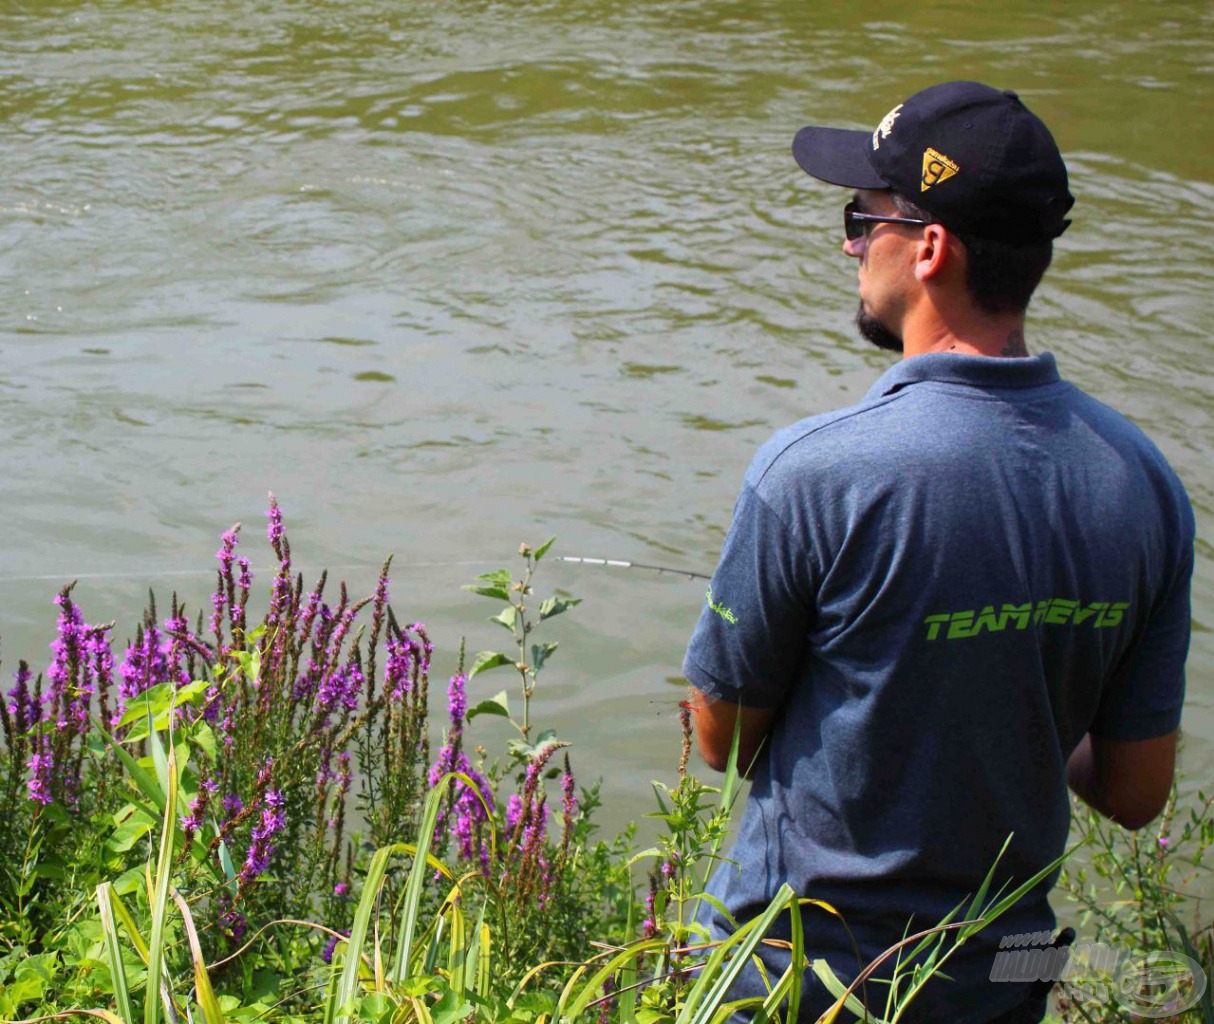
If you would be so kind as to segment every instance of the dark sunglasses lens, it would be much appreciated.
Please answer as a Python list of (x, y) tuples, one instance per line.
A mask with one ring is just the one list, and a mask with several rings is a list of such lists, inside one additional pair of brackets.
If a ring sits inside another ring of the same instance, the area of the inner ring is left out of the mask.
[(845, 237), (849, 240), (857, 240), (865, 234), (865, 223), (853, 217), (858, 211), (855, 202), (850, 202), (844, 206), (844, 223)]

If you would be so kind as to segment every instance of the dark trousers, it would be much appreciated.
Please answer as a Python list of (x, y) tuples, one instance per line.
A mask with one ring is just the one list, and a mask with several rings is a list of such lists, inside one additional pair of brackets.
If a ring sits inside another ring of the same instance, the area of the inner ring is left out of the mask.
[[(1047, 1011), (1047, 1001), (1049, 992), (1053, 986), (1053, 982), (1040, 982), (1028, 1001), (988, 1022), (988, 1024), (1040, 1024)], [(1053, 944), (1056, 947), (1070, 946), (1075, 940), (1075, 930), (1070, 927), (1063, 929)]]
[(1035, 996), (1032, 999), (988, 1022), (988, 1024), (1040, 1024), (1047, 1011), (1046, 999)]

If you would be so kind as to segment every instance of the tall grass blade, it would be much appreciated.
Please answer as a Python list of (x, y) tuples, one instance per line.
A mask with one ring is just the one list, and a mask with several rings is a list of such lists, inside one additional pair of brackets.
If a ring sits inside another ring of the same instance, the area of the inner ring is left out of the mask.
[(482, 904), (475, 930), (476, 934), (474, 975), (470, 983), (477, 995), (484, 999), (489, 999), (490, 989), (492, 959), (492, 941), (491, 930), (485, 919), (486, 905)]
[(352, 1007), (362, 961), (362, 950), (385, 876), (389, 858), (395, 853), (408, 853), (410, 848), (405, 844), (393, 844), (376, 851), (371, 860), (364, 881), (362, 894), (355, 913), (347, 943), (341, 972), (331, 977), (326, 994), (324, 1024), (346, 1024), (350, 1020), (349, 1011)]
[(414, 858), (406, 885), (404, 901), (401, 910), (399, 936), (395, 953), (395, 965), (390, 975), (391, 980), (399, 983), (407, 977), (418, 923), (418, 917), (427, 864), (439, 813), (448, 790), (456, 777), (475, 791), (476, 787), (466, 775), (452, 773), (444, 776), (428, 794), (423, 808)]
[(676, 1024), (708, 1024), (730, 989), (744, 969), (763, 938), (780, 914), (790, 909), (793, 914), (799, 913), (796, 894), (788, 884), (784, 882), (764, 913), (740, 928), (714, 950), (688, 994), (681, 1011), (676, 1020)]
[(172, 896), (182, 916), (191, 953), (194, 968), (195, 992), (197, 1001), (202, 1010), (206, 1024), (224, 1024), (224, 1016), (211, 984), (192, 915), (186, 900), (174, 888)]
[[(158, 857), (153, 898), (151, 907), (152, 915), (149, 949), (148, 978), (144, 1018), (145, 1024), (160, 1024), (161, 1004), (152, 994), (160, 991), (163, 974), (166, 919), (177, 825), (176, 814), (178, 784), (175, 753), (173, 749), (170, 723), (169, 749), (166, 755), (155, 732), (149, 732), (148, 741), (153, 751), (153, 759), (158, 766), (163, 758), (165, 774), (165, 807), (162, 833)], [(172, 1016), (171, 995), (167, 1009)]]
[(108, 881), (97, 886), (96, 893), (101, 923), (111, 970), (111, 981), (118, 1010), (125, 1024), (137, 1024), (132, 1008), (111, 900), (112, 886)]
[(449, 903), (448, 911), (450, 923), (448, 970), (450, 986), (458, 1001), (462, 1003), (465, 999), (466, 987), (466, 970), (468, 958), (466, 922), (457, 898)]
[(589, 1003), (598, 998), (603, 985), (610, 976), (619, 972), (627, 965), (634, 965), (638, 958), (647, 953), (665, 948), (665, 939), (653, 938), (631, 944), (608, 960), (577, 990), (577, 982), (588, 971), (589, 963), (580, 965), (567, 982), (558, 1000), (553, 1019), (575, 1021)]

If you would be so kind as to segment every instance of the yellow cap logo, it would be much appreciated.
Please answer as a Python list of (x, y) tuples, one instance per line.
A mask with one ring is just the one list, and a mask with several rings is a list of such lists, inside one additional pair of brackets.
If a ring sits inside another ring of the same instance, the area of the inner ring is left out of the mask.
[(926, 191), (930, 188), (955, 175), (959, 172), (959, 165), (943, 154), (930, 147), (924, 151), (922, 166), (921, 191)]

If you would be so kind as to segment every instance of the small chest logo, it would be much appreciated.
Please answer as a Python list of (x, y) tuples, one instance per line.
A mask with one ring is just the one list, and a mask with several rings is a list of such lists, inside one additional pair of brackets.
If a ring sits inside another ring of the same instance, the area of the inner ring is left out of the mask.
[(872, 135), (872, 146), (873, 150), (879, 149), (881, 139), (889, 137), (902, 108), (903, 104), (899, 104), (886, 114), (875, 130)]
[(929, 146), (924, 152), (922, 166), (921, 191), (925, 191), (955, 175), (960, 171), (959, 165), (948, 157)]

